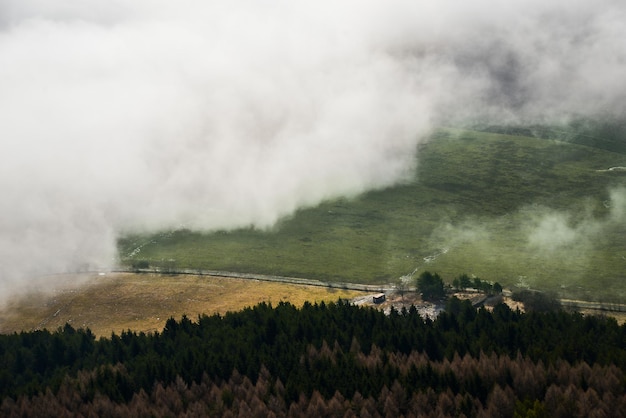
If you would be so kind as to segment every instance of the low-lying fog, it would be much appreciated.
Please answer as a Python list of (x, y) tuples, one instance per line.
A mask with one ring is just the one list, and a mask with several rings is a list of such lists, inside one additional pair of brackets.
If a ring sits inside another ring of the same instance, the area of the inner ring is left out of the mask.
[[(423, 2), (405, 0), (291, 1), (216, 1), (4, 0), (0, 8), (0, 299), (24, 287), (38, 274), (111, 266), (116, 260), (115, 238), (122, 232), (185, 227), (204, 230), (252, 225), (265, 228), (298, 208), (338, 196), (354, 194), (400, 182), (413, 172), (416, 148), (434, 126), (481, 120), (516, 123), (564, 120), (575, 114), (624, 116), (626, 108), (626, 4), (621, 0), (604, 0), (582, 3), (528, 0), (499, 3), (482, 0)], [(564, 242), (587, 230), (573, 230), (549, 220), (535, 222), (538, 229), (531, 242), (543, 246), (543, 231), (560, 234)]]

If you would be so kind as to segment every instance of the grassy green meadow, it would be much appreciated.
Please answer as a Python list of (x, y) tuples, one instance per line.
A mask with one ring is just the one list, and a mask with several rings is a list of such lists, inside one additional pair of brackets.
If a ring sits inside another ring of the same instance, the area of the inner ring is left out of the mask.
[(164, 232), (148, 236), (128, 235), (118, 241), (120, 263), (127, 265), (143, 261), (157, 267), (172, 259), (175, 267), (257, 273), (363, 283), (389, 283), (404, 275), (428, 270), (438, 272), (447, 282), (464, 272), (508, 286), (518, 285), (557, 291), (563, 296), (616, 301), (626, 299), (626, 172), (606, 169), (626, 165), (626, 153), (551, 139), (440, 128), (419, 150), (416, 173), (412, 181), (382, 190), (373, 191), (354, 198), (328, 201), (312, 208), (302, 209), (269, 231), (247, 229), (201, 233), (184, 230)]

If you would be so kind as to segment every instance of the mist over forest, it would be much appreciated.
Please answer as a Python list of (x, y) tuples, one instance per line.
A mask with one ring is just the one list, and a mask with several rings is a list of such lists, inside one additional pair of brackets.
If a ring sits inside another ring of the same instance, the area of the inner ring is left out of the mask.
[[(240, 227), (270, 228), (299, 209), (337, 198), (400, 184), (415, 175), (418, 149), (439, 126), (494, 126), (521, 127), (571, 124), (574, 120), (623, 121), (626, 115), (626, 5), (620, 0), (603, 0), (586, 4), (529, 0), (503, 4), (474, 0), (460, 3), (448, 0), (430, 4), (401, 0), (253, 2), (247, 1), (80, 1), (6, 0), (0, 6), (0, 221), (0, 298), (38, 283), (32, 278), (43, 274), (110, 267), (117, 263), (116, 241), (121, 235), (187, 228), (196, 231), (227, 230)], [(623, 223), (626, 199), (622, 189), (611, 189), (611, 215), (601, 221), (570, 222), (566, 211), (548, 208), (546, 217), (528, 219), (530, 242), (543, 252), (577, 245)]]

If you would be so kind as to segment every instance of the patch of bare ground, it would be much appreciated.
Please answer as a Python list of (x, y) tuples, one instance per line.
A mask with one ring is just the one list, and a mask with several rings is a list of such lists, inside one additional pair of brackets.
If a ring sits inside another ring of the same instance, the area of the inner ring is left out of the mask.
[(263, 302), (275, 304), (284, 301), (300, 306), (305, 302), (336, 301), (340, 299), (351, 299), (364, 293), (340, 289), (241, 279), (206, 276), (117, 273), (111, 273), (104, 275), (93, 274), (57, 276), (46, 292), (35, 292), (16, 298), (3, 307), (0, 313), (0, 334), (41, 329), (55, 330), (68, 323), (75, 328), (90, 328), (95, 335), (109, 337), (113, 331), (118, 334), (122, 331), (151, 332), (162, 330), (167, 319), (171, 317), (178, 319), (184, 314), (194, 321), (201, 314), (225, 313), (229, 311), (236, 311)]
[(445, 307), (445, 302), (434, 302), (424, 301), (418, 293), (414, 292), (405, 292), (401, 294), (398, 292), (387, 292), (386, 295), (385, 301), (381, 303), (374, 303), (373, 298), (374, 294), (369, 294), (366, 296), (361, 296), (353, 300), (352, 302), (359, 305), (371, 306), (382, 310), (389, 315), (392, 307), (398, 311), (401, 311), (404, 306), (407, 310), (413, 305), (414, 305), (422, 317), (434, 319)]
[(610, 317), (615, 318), (618, 323), (618, 324), (622, 325), (626, 324), (626, 312), (609, 311), (600, 313), (596, 310), (586, 309), (581, 309), (578, 311), (584, 315), (605, 315)]
[[(422, 317), (433, 319), (445, 308), (446, 302), (442, 301), (435, 302), (425, 301), (415, 292), (404, 292), (404, 295), (397, 292), (388, 292), (385, 301), (377, 304), (373, 302), (373, 295), (361, 296), (352, 301), (360, 305), (374, 306), (388, 314), (392, 307), (398, 311), (404, 308), (408, 309), (413, 305), (415, 306)], [(474, 305), (483, 303), (488, 310), (492, 309), (495, 305), (501, 302), (506, 304), (513, 310), (519, 310), (523, 312), (524, 308), (523, 304), (515, 301), (508, 297), (501, 295), (487, 298), (484, 294), (475, 292), (457, 292), (451, 295), (462, 300), (468, 299)]]

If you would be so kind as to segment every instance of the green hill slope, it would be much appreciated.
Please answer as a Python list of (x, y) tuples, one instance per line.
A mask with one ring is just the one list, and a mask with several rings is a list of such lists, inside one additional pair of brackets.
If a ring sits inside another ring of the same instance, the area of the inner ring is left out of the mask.
[(247, 229), (206, 234), (183, 230), (148, 236), (127, 236), (119, 240), (120, 260), (125, 264), (144, 262), (154, 266), (167, 264), (179, 267), (261, 273), (369, 283), (389, 283), (403, 275), (426, 270), (437, 271), (449, 281), (464, 272), (510, 286), (515, 284), (559, 291), (563, 294), (589, 299), (623, 298), (626, 293), (626, 209), (626, 172), (607, 168), (626, 165), (626, 155), (582, 145), (538, 138), (448, 129), (441, 129), (418, 152), (418, 166), (413, 181), (383, 190), (370, 192), (353, 199), (340, 199), (299, 211), (270, 231)]

